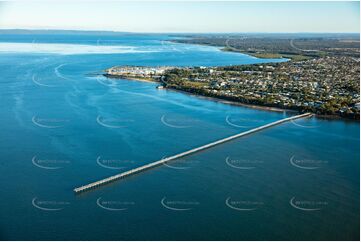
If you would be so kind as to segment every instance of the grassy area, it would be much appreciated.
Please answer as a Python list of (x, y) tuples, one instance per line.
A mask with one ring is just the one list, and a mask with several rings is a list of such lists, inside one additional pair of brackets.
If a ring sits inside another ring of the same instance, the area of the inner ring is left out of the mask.
[(287, 58), (292, 60), (295, 61), (301, 61), (310, 59), (313, 57), (301, 55), (282, 55), (283, 58)]
[(285, 58), (290, 59), (294, 61), (298, 61), (307, 60), (313, 57), (297, 54), (290, 54), (274, 53), (270, 53), (266, 52), (262, 53), (252, 52), (244, 51), (233, 48), (226, 47), (221, 50), (224, 51), (237, 52), (253, 56), (258, 58), (265, 59), (272, 59)]
[(184, 80), (183, 85), (196, 88), (202, 88), (206, 85), (208, 84), (206, 84), (201, 82), (189, 81), (185, 81)]
[(253, 53), (245, 52), (248, 54), (258, 58), (267, 59), (272, 59), (283, 58), (285, 57), (280, 54), (276, 53)]

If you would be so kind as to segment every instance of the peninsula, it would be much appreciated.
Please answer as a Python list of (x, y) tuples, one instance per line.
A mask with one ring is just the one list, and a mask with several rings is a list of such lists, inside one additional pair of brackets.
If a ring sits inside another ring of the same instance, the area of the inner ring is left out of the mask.
[(244, 104), (293, 110), (301, 112), (310, 112), (321, 115), (334, 115), (352, 119), (359, 119), (360, 109), (360, 95), (359, 91), (360, 67), (359, 59), (351, 57), (325, 57), (299, 61), (292, 61), (280, 63), (259, 64), (219, 67), (145, 67), (137, 66), (133, 67), (125, 66), (113, 67), (105, 71), (105, 76), (112, 78), (121, 78), (145, 80), (159, 82), (161, 87), (174, 89), (208, 97), (212, 97)]
[(337, 116), (353, 119), (360, 119), (360, 60), (359, 35), (351, 34), (283, 34), (264, 35), (260, 34), (248, 34), (246, 35), (197, 35), (178, 38), (170, 41), (185, 44), (196, 44), (216, 46), (225, 51), (240, 52), (260, 58), (289, 58), (288, 62), (276, 63), (212, 67), (171, 67), (167, 66), (159, 67), (125, 66), (112, 67), (106, 70), (105, 76), (113, 78), (122, 78), (161, 82), (159, 87), (175, 89), (199, 95), (206, 96), (248, 105), (294, 110), (301, 112), (311, 112), (315, 114)]

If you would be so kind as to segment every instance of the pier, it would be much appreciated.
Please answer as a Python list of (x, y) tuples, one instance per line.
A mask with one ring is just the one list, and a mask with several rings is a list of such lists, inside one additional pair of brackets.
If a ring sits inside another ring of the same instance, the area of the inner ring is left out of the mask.
[(204, 150), (223, 143), (257, 132), (266, 129), (289, 121), (312, 116), (312, 113), (305, 113), (303, 114), (294, 116), (286, 118), (264, 125), (232, 136), (218, 140), (202, 146), (180, 153), (142, 166), (118, 174), (83, 186), (74, 189), (74, 192), (77, 193), (83, 192), (106, 184), (126, 177), (158, 166), (181, 157), (182, 157)]

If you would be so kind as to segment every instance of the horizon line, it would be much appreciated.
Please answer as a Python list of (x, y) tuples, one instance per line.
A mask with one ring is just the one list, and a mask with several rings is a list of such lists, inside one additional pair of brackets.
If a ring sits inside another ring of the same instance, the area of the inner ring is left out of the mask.
[(240, 32), (215, 32), (217, 31), (211, 32), (183, 32), (179, 31), (175, 32), (155, 32), (131, 31), (109, 30), (76, 29), (63, 29), (41, 28), (1, 28), (0, 26), (0, 31), (53, 31), (86, 32), (99, 32), (118, 33), (151, 34), (359, 34), (360, 36), (360, 32), (255, 32)]

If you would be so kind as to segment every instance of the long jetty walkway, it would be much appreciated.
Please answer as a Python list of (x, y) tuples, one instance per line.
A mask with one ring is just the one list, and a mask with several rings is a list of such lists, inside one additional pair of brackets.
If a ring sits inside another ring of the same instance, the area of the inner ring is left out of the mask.
[(155, 167), (163, 164), (175, 159), (189, 155), (209, 148), (238, 138), (272, 127), (289, 121), (312, 116), (312, 113), (306, 113), (294, 116), (279, 120), (259, 127), (237, 134), (205, 145), (189, 150), (185, 152), (156, 161), (130, 170), (98, 181), (73, 189), (75, 193), (78, 193), (98, 187), (114, 181)]

